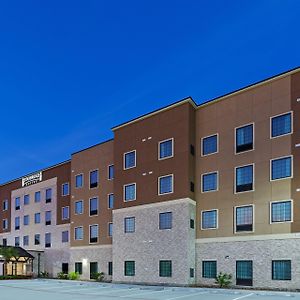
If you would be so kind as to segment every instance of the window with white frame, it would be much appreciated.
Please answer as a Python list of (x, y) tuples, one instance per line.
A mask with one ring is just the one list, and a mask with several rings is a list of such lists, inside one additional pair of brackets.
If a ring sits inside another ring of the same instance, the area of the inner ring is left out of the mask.
[(159, 229), (162, 230), (168, 229), (172, 229), (172, 212), (164, 212), (159, 214)]
[(8, 209), (8, 199), (4, 199), (6, 200), (3, 200), (3, 211), (7, 211)]
[(277, 116), (271, 118), (271, 136), (272, 138), (288, 134), (292, 132), (292, 116), (291, 112)]
[(124, 219), (124, 232), (127, 233), (131, 233), (135, 232), (135, 217), (127, 217), (125, 218)]
[(292, 201), (290, 200), (286, 201), (271, 202), (271, 223), (290, 222), (292, 221)]
[(62, 196), (66, 196), (69, 195), (69, 183), (66, 183), (62, 184)]
[(254, 183), (253, 165), (245, 165), (247, 166), (237, 167), (235, 170), (235, 191), (236, 193), (248, 191), (252, 191), (254, 187), (253, 181)]
[(130, 184), (128, 184), (124, 185), (124, 199), (125, 203), (127, 201), (131, 201), (136, 200), (136, 184), (134, 183)]
[(114, 179), (114, 165), (109, 165), (108, 168), (108, 179), (110, 180)]
[(247, 205), (249, 206), (245, 206), (235, 207), (235, 232), (246, 232), (253, 231), (253, 206), (251, 205)]
[(67, 207), (63, 207), (62, 210), (62, 220), (68, 220), (69, 218), (69, 206), (65, 206)]
[(82, 188), (83, 186), (83, 174), (79, 174), (75, 176), (75, 187), (78, 188)]
[(45, 248), (50, 248), (51, 246), (51, 233), (46, 233), (45, 236)]
[(218, 189), (218, 172), (212, 172), (210, 173), (202, 174), (202, 192), (206, 192), (215, 191)]
[(74, 228), (75, 236), (74, 235), (75, 239), (76, 240), (83, 240), (83, 227), (81, 226), (77, 227)]
[(218, 135), (216, 134), (209, 136), (203, 138), (202, 141), (202, 156), (213, 154), (218, 152)]
[(19, 217), (15, 217), (15, 230), (19, 230), (20, 228), (20, 217), (18, 216)]
[(91, 198), (89, 201), (90, 212), (89, 213), (90, 216), (98, 215), (98, 197), (93, 197), (95, 198)]
[(158, 182), (158, 186), (159, 192), (158, 190), (159, 195), (167, 194), (172, 193), (173, 193), (173, 174), (159, 177)]
[(235, 151), (236, 153), (240, 153), (245, 151), (249, 151), (254, 149), (254, 136), (253, 131), (254, 127), (253, 124), (248, 124), (250, 125), (243, 126), (235, 129), (235, 135), (236, 141), (235, 145), (236, 147)]
[(109, 209), (113, 209), (114, 205), (114, 194), (112, 193), (113, 194), (109, 194), (108, 197), (108, 207)]
[(98, 187), (99, 175), (99, 174), (98, 170), (92, 170), (94, 171), (90, 171), (90, 188), (94, 188)]
[(7, 230), (8, 228), (8, 219), (3, 219), (3, 221), (2, 226), (3, 230)]
[(125, 170), (128, 169), (135, 167), (136, 167), (136, 151), (134, 150), (129, 152), (128, 152), (124, 154), (124, 168)]
[(112, 237), (113, 233), (113, 223), (108, 223), (108, 236), (111, 237)]
[(217, 229), (218, 223), (218, 219), (217, 221), (218, 215), (218, 213), (216, 209), (214, 209), (212, 210), (202, 211), (201, 214), (201, 228), (202, 230), (213, 229)]
[(173, 138), (159, 142), (159, 158), (160, 160), (168, 158), (173, 157), (174, 153), (173, 155), (174, 143), (174, 139)]
[(75, 213), (76, 215), (81, 214), (83, 214), (83, 200), (78, 200), (80, 201), (76, 201), (75, 204)]
[(67, 231), (62, 231), (62, 243), (66, 243), (69, 242), (69, 231), (65, 230)]
[(45, 225), (51, 225), (51, 215), (52, 215), (51, 211), (46, 211), (45, 214)]
[(98, 234), (99, 229), (97, 224), (93, 225), (90, 225), (90, 243), (97, 243), (98, 241), (98, 236), (99, 232)]
[(271, 160), (271, 180), (276, 180), (281, 179), (288, 178), (292, 177), (292, 158), (290, 155), (289, 157), (285, 157)]
[(46, 203), (50, 203), (52, 199), (52, 190), (53, 189), (49, 188), (47, 189), (46, 190)]
[(20, 197), (16, 197), (15, 200), (15, 210), (20, 210)]

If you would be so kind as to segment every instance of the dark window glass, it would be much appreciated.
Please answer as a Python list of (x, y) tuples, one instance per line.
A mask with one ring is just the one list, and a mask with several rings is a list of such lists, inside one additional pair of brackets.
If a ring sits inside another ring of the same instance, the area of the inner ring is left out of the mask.
[(90, 174), (90, 188), (96, 188), (98, 185), (98, 170), (93, 170), (95, 171), (91, 171)]
[(253, 124), (249, 125), (242, 127), (236, 129), (236, 153), (239, 153), (244, 151), (248, 151), (253, 149)]
[(252, 261), (237, 261), (236, 264), (236, 284), (239, 285), (248, 286), (252, 286), (253, 278), (253, 270)]
[(34, 239), (34, 244), (36, 245), (40, 245), (40, 234), (35, 234)]
[(83, 175), (81, 174), (77, 175), (76, 174), (75, 181), (75, 187), (77, 188), (81, 188), (83, 185)]
[(170, 260), (162, 260), (160, 261), (159, 262), (159, 276), (162, 277), (172, 277), (172, 261)]
[(159, 216), (159, 229), (162, 230), (167, 229), (171, 229), (172, 227), (172, 212), (166, 212), (164, 213), (160, 213)]
[(202, 192), (206, 192), (213, 191), (217, 190), (217, 176), (218, 176), (217, 172), (213, 172), (213, 173), (204, 174), (202, 177)]
[(51, 233), (46, 233), (45, 236), (45, 248), (50, 248), (51, 246)]
[(98, 267), (98, 263), (96, 262), (90, 262), (90, 279), (97, 279)]
[(286, 134), (291, 133), (292, 127), (292, 120), (291, 113), (288, 113), (283, 115), (277, 116), (272, 118), (272, 131), (272, 137), (276, 137), (281, 135), (285, 135)]
[(15, 200), (15, 210), (20, 210), (20, 197), (16, 197)]
[(190, 145), (190, 151), (191, 155), (193, 155), (194, 157), (195, 151), (194, 145)]
[(216, 278), (217, 274), (217, 262), (215, 261), (202, 261), (202, 277), (205, 278)]
[(125, 185), (125, 187), (124, 194), (125, 192), (124, 199), (126, 201), (134, 201), (136, 198), (136, 185), (134, 184), (127, 184), (129, 185)]
[(64, 183), (62, 186), (62, 196), (70, 195), (69, 194), (69, 183)]
[(91, 198), (90, 201), (90, 216), (97, 215), (98, 213), (98, 198), (94, 197), (96, 198)]
[(90, 228), (90, 243), (97, 243), (98, 241), (98, 225), (91, 225)]
[(50, 188), (48, 189), (46, 189), (46, 203), (50, 203), (52, 198), (52, 189)]
[(173, 140), (171, 139), (159, 143), (159, 158), (162, 159), (166, 158), (174, 156), (173, 155)]
[(291, 157), (287, 157), (283, 158), (277, 159), (272, 160), (271, 165), (271, 179), (273, 180), (280, 179), (284, 178), (291, 177), (292, 169), (292, 161)]
[(216, 153), (218, 151), (217, 146), (217, 135), (213, 135), (202, 139), (202, 153), (203, 157), (205, 155)]
[(288, 222), (292, 220), (292, 202), (290, 201), (284, 201), (280, 202), (277, 202), (271, 203), (271, 222)]
[(108, 179), (110, 180), (114, 179), (114, 165), (110, 165), (108, 168)]
[(253, 190), (253, 165), (247, 165), (249, 166), (245, 166), (236, 168), (236, 193), (241, 192), (249, 191)]
[(131, 233), (135, 232), (135, 217), (128, 217), (124, 219), (124, 232), (127, 233)]
[(75, 272), (79, 274), (80, 275), (82, 275), (82, 262), (75, 262)]
[(217, 227), (217, 210), (211, 210), (209, 211), (203, 211), (202, 214), (202, 229), (216, 229)]
[(195, 225), (193, 224), (195, 223), (194, 219), (190, 219), (190, 228), (193, 229), (194, 229)]
[(51, 211), (46, 211), (45, 216), (45, 225), (51, 225)]
[(68, 274), (69, 272), (69, 267), (68, 263), (62, 263), (62, 271), (64, 274)]
[(114, 206), (114, 194), (109, 194), (108, 197), (108, 208), (112, 209)]
[(275, 260), (273, 261), (272, 262), (272, 280), (291, 280), (291, 260)]
[(113, 263), (112, 262), (108, 262), (108, 275), (111, 276), (113, 275)]
[(194, 268), (190, 268), (190, 278), (194, 278)]
[(164, 176), (159, 178), (159, 194), (165, 194), (172, 193), (173, 191), (173, 176), (171, 175), (167, 175), (169, 176)]
[(69, 242), (69, 231), (62, 231), (62, 243), (66, 243)]
[(124, 159), (125, 160), (124, 163), (124, 169), (127, 169), (132, 168), (136, 166), (136, 153), (135, 151), (131, 151), (131, 152), (126, 153)]
[(236, 207), (236, 232), (248, 231), (252, 231), (253, 229), (253, 207), (251, 206), (245, 206), (241, 207)]
[(124, 264), (124, 275), (127, 276), (135, 276), (135, 261), (125, 261)]

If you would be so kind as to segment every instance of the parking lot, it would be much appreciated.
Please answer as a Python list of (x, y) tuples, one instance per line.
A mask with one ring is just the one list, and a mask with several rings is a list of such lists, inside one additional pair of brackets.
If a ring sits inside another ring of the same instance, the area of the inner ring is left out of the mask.
[(242, 299), (253, 300), (263, 300), (300, 299), (300, 293), (274, 292), (268, 292), (245, 290), (227, 290), (215, 289), (193, 288), (175, 287), (147, 286), (120, 284), (86, 282), (53, 280), (40, 280), (20, 280), (0, 281), (0, 300), (7, 300), (17, 299), (28, 300), (51, 300), (88, 299), (111, 300), (118, 297), (118, 300), (137, 300), (141, 299), (152, 300), (175, 300), (179, 299), (186, 300), (238, 300)]

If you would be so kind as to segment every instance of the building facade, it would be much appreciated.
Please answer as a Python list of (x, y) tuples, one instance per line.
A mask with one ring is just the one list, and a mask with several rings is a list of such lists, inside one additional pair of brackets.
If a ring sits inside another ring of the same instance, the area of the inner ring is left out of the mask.
[(190, 285), (214, 285), (216, 275), (220, 272), (230, 273), (233, 277), (233, 285), (266, 288), (297, 288), (300, 283), (300, 172), (298, 167), (300, 159), (300, 69), (295, 69), (199, 105), (188, 98), (113, 128), (113, 139), (72, 154), (69, 161), (9, 182), (0, 186), (0, 244), (21, 246), (35, 257), (36, 273), (45, 270), (55, 277), (58, 272), (78, 271), (83, 279), (89, 279), (97, 272), (104, 272), (106, 280), (136, 283)]

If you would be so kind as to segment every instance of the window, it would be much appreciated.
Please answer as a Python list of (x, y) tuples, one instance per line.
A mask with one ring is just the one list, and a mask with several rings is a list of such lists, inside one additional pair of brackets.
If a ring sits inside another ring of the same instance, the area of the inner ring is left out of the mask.
[(135, 217), (127, 217), (125, 218), (124, 219), (124, 232), (127, 233), (131, 233), (135, 232)]
[(2, 222), (3, 230), (7, 230), (8, 228), (8, 219), (3, 219), (3, 224)]
[(69, 272), (69, 267), (68, 263), (62, 263), (62, 273), (64, 274), (68, 274)]
[(124, 185), (124, 201), (131, 201), (136, 200), (136, 185), (137, 184), (134, 183), (130, 184)]
[(20, 210), (20, 197), (16, 197), (15, 200), (15, 210)]
[(108, 168), (108, 180), (110, 180), (114, 179), (114, 165), (109, 165)]
[(216, 133), (215, 135), (207, 136), (209, 137), (202, 138), (202, 156), (211, 155), (209, 154), (217, 153), (218, 151), (218, 136)]
[(62, 196), (66, 196), (69, 195), (69, 183), (66, 183), (62, 184)]
[(210, 173), (202, 174), (202, 192), (207, 192), (214, 191), (218, 190), (218, 172), (212, 172)]
[(83, 228), (82, 226), (80, 227), (75, 227), (75, 240), (83, 240)]
[(194, 278), (194, 274), (195, 272), (194, 268), (190, 268), (190, 278)]
[(236, 261), (236, 284), (239, 285), (248, 286), (252, 286), (253, 276), (253, 265), (252, 261)]
[(29, 236), (27, 235), (25, 236), (23, 236), (23, 246), (29, 246)]
[(245, 206), (237, 207), (235, 209), (235, 232), (242, 232), (253, 231), (253, 206), (251, 205), (247, 206)]
[(109, 194), (108, 197), (108, 207), (109, 209), (113, 209), (114, 205), (114, 194)]
[(235, 170), (235, 193), (250, 191), (252, 191), (254, 187), (253, 182), (253, 165), (246, 165), (248, 166), (237, 167)]
[(40, 245), (40, 234), (35, 234), (34, 237), (34, 245)]
[(291, 178), (292, 176), (292, 158), (290, 155), (289, 157), (285, 157), (277, 159), (272, 159), (271, 162), (271, 180), (275, 180), (287, 178)]
[(93, 197), (95, 198), (91, 198), (89, 201), (90, 209), (89, 215), (92, 216), (97, 215), (98, 213), (98, 199), (97, 197)]
[(135, 151), (131, 151), (124, 154), (124, 168), (125, 170), (128, 169), (136, 167), (136, 151), (134, 150)]
[(15, 230), (19, 230), (20, 228), (20, 217), (15, 217)]
[(98, 272), (98, 263), (96, 262), (90, 262), (90, 279), (94, 279), (98, 278), (96, 277)]
[(62, 220), (68, 220), (69, 218), (69, 206), (65, 206), (67, 207), (62, 207)]
[(195, 154), (195, 149), (194, 145), (191, 144), (190, 147), (190, 153), (193, 157)]
[(159, 160), (160, 160), (173, 157), (174, 153), (173, 155), (174, 139), (173, 138), (159, 142)]
[[(90, 225), (90, 243), (97, 243), (98, 241), (98, 225), (96, 224), (94, 225)], [(75, 235), (76, 236), (76, 233), (75, 231)], [(77, 238), (75, 237), (75, 239)]]
[(171, 229), (172, 227), (172, 212), (166, 212), (164, 213), (160, 213), (159, 216), (159, 229), (162, 230), (167, 229)]
[(235, 151), (236, 153), (240, 153), (245, 151), (249, 151), (254, 149), (254, 142), (253, 133), (254, 125), (252, 124), (241, 127), (235, 129)]
[(50, 203), (51, 202), (52, 194), (52, 189), (50, 188), (48, 189), (46, 189), (46, 203)]
[(82, 262), (75, 262), (75, 272), (79, 274), (80, 275), (82, 275)]
[(215, 208), (214, 210), (202, 211), (201, 216), (201, 228), (202, 230), (211, 229), (217, 229), (218, 225), (218, 212)]
[(41, 198), (41, 193), (42, 192), (39, 191), (35, 192), (35, 203), (36, 203), (40, 202)]
[(24, 225), (29, 225), (29, 215), (25, 215), (23, 218), (23, 221)]
[(173, 175), (165, 175), (167, 176), (162, 176), (158, 178), (158, 182), (159, 194), (160, 195), (166, 194), (173, 193)]
[(291, 280), (291, 260), (275, 260), (273, 261), (272, 262), (272, 280)]
[(172, 277), (172, 261), (170, 260), (160, 260), (159, 263), (159, 276), (162, 277)]
[(190, 228), (193, 229), (195, 228), (195, 223), (194, 219), (190, 219)]
[(108, 236), (111, 237), (112, 237), (113, 233), (113, 223), (108, 223)]
[(191, 181), (190, 184), (190, 191), (193, 192), (194, 192), (194, 182)]
[(35, 213), (35, 218), (34, 216), (35, 222), (35, 224), (39, 224), (41, 221), (40, 213)]
[(284, 114), (277, 116), (271, 118), (271, 136), (272, 138), (288, 134), (292, 132), (292, 115), (291, 113), (288, 113)]
[(78, 200), (80, 201), (76, 201), (75, 204), (75, 214), (83, 214), (83, 200)]
[(45, 214), (45, 225), (51, 225), (51, 211), (46, 211)]
[(45, 248), (50, 248), (51, 246), (51, 233), (46, 233), (45, 236)]
[(5, 238), (3, 238), (2, 243), (3, 246), (7, 246), (7, 239)]
[(271, 205), (271, 223), (290, 222), (292, 221), (292, 201), (281, 201), (279, 202), (272, 202)]
[(216, 278), (217, 276), (217, 262), (215, 261), (202, 261), (202, 277), (205, 278)]
[(113, 275), (113, 264), (110, 260), (110, 262), (108, 262), (108, 275), (111, 276)]
[(18, 247), (20, 246), (20, 237), (15, 237), (15, 246)]
[(24, 195), (24, 205), (29, 205), (30, 201), (30, 195), (26, 194), (28, 195)]
[(69, 231), (62, 231), (62, 243), (66, 243), (69, 242)]
[(135, 276), (135, 261), (125, 261), (124, 264), (124, 275), (127, 276)]
[(75, 187), (78, 188), (82, 188), (83, 186), (83, 174), (79, 174), (75, 176)]
[(94, 170), (90, 172), (90, 188), (94, 188), (98, 187), (98, 170)]
[(7, 211), (8, 209), (8, 200), (6, 199), (4, 200), (3, 201), (3, 211)]

